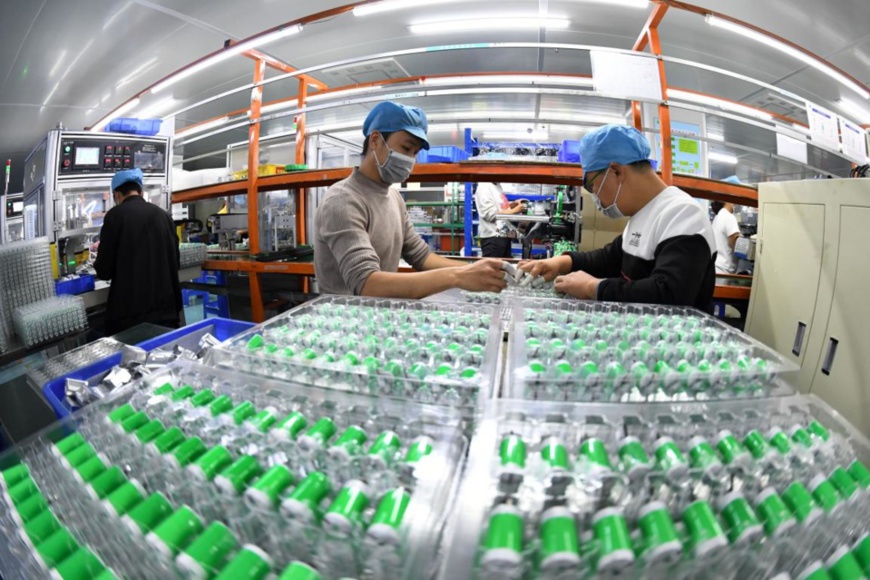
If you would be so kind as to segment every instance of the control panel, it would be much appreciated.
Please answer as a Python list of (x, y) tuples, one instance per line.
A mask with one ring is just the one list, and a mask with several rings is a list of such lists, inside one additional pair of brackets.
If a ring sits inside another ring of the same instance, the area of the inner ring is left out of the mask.
[(112, 173), (125, 169), (139, 168), (146, 174), (165, 174), (167, 170), (167, 146), (165, 142), (110, 137), (104, 138), (91, 138), (72, 137), (61, 139), (60, 145), (58, 174), (62, 176), (103, 173)]
[(23, 194), (18, 194), (16, 195), (8, 195), (6, 198), (6, 203), (5, 212), (6, 218), (13, 218), (22, 217), (24, 205), (23, 198)]

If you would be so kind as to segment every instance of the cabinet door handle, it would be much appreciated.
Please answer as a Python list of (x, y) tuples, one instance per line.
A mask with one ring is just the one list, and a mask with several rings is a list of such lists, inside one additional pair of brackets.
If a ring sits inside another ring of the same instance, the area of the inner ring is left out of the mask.
[(806, 324), (799, 321), (797, 326), (796, 333), (794, 339), (793, 345), (792, 352), (795, 356), (799, 356), (801, 352), (805, 334), (806, 328)]
[(837, 349), (838, 345), (838, 340), (830, 336), (829, 340), (829, 344), (821, 370), (824, 375), (830, 375), (831, 369), (833, 364)]

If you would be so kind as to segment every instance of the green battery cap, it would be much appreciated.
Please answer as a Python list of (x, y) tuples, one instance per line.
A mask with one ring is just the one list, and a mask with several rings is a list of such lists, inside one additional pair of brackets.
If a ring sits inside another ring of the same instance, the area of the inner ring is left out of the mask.
[(70, 556), (80, 548), (76, 540), (66, 527), (62, 527), (36, 546), (36, 551), (38, 556), (45, 566), (50, 569), (56, 567), (64, 560)]
[(221, 471), (219, 475), (214, 479), (215, 485), (228, 495), (237, 495), (242, 493), (249, 482), (263, 473), (262, 468), (254, 457), (249, 455), (243, 455)]
[(136, 412), (135, 408), (130, 403), (126, 403), (118, 407), (111, 411), (107, 416), (109, 422), (119, 424), (129, 417), (135, 414)]
[(502, 439), (500, 446), (500, 461), (502, 467), (510, 467), (520, 469), (524, 469), (526, 461), (526, 445), (520, 436), (515, 434), (510, 434)]
[(154, 440), (166, 430), (162, 422), (158, 419), (154, 419), (134, 431), (134, 435), (141, 443), (146, 444)]
[(550, 469), (568, 470), (569, 466), (569, 454), (564, 444), (556, 437), (548, 437), (544, 442), (540, 452), (544, 464)]
[(96, 456), (96, 451), (92, 445), (86, 442), (70, 451), (67, 455), (62, 458), (62, 461), (71, 468), (73, 468)]
[(813, 498), (820, 507), (827, 512), (831, 511), (836, 507), (839, 502), (839, 495), (834, 485), (822, 475), (818, 475), (810, 480), (808, 487)]
[(44, 510), (37, 516), (24, 525), (19, 531), (21, 538), (33, 548), (45, 540), (62, 527), (57, 518), (51, 510)]
[(219, 573), (216, 580), (262, 580), (268, 577), (271, 572), (273, 565), (272, 559), (262, 550), (256, 546), (248, 544), (244, 546), (226, 566)]
[(788, 532), (793, 529), (797, 522), (786, 504), (773, 488), (764, 488), (755, 499), (755, 510), (768, 536), (779, 536)]
[(272, 410), (267, 409), (258, 413), (247, 420), (248, 425), (262, 432), (268, 431), (277, 422), (277, 418)]
[(197, 437), (193, 437), (181, 443), (174, 449), (168, 457), (170, 461), (180, 468), (186, 467), (206, 452), (207, 448), (201, 439)]
[(190, 542), (176, 558), (176, 565), (190, 578), (209, 578), (224, 566), (231, 552), (237, 547), (238, 543), (232, 531), (221, 522), (213, 522), (200, 534)]
[(423, 458), (432, 453), (434, 440), (426, 435), (415, 438), (409, 447), (403, 460), (406, 463), (411, 464), (419, 462)]
[(801, 482), (795, 481), (783, 490), (781, 497), (796, 518), (801, 523), (810, 522), (816, 519), (821, 515), (820, 511), (816, 506), (812, 495)]
[(185, 441), (185, 434), (177, 427), (171, 427), (162, 433), (152, 441), (153, 447), (161, 454), (166, 454), (177, 448), (181, 443)]
[(240, 425), (249, 418), (254, 416), (257, 412), (252, 402), (248, 401), (243, 401), (237, 405), (231, 410), (230, 415), (233, 421), (236, 425)]
[(385, 464), (391, 462), (401, 447), (401, 440), (395, 432), (387, 430), (380, 433), (378, 437), (368, 450), (367, 454), (371, 460), (375, 458)]
[(137, 429), (148, 423), (150, 419), (144, 412), (140, 411), (133, 414), (128, 417), (121, 422), (121, 427), (124, 432), (131, 433)]
[(556, 506), (548, 509), (541, 515), (540, 540), (540, 566), (542, 572), (576, 570), (581, 562), (580, 557), (579, 538), (576, 523), (572, 512), (564, 506)]
[(607, 450), (603, 442), (599, 439), (591, 437), (584, 440), (581, 445), (579, 452), (580, 456), (586, 459), (590, 467), (594, 470), (599, 470), (612, 471), (612, 467)]
[(287, 517), (304, 521), (308, 523), (314, 523), (319, 517), (318, 508), (319, 504), (328, 494), (331, 489), (331, 485), (327, 476), (319, 472), (310, 472), (306, 478), (301, 481), (297, 487), (292, 490), (282, 502), (280, 511)]
[(89, 483), (88, 493), (96, 500), (102, 500), (112, 492), (124, 483), (128, 481), (122, 469), (117, 466), (111, 466)]
[(174, 402), (178, 402), (184, 400), (192, 398), (196, 393), (195, 389), (189, 385), (185, 385), (180, 388), (170, 395), (170, 399)]
[(6, 494), (12, 505), (16, 507), (34, 495), (39, 494), (40, 492), (38, 486), (31, 477), (29, 476), (7, 490)]
[(29, 467), (23, 463), (19, 463), (3, 470), (0, 476), (0, 483), (4, 489), (8, 489), (25, 479), (30, 477)]
[(854, 495), (858, 489), (858, 484), (848, 471), (847, 471), (841, 467), (836, 467), (831, 473), (828, 479), (843, 499), (848, 499)]
[(74, 468), (74, 475), (78, 481), (84, 484), (88, 483), (106, 471), (107, 467), (103, 459), (99, 455), (94, 455), (89, 459)]
[(183, 548), (198, 534), (202, 531), (204, 527), (201, 517), (188, 506), (182, 506), (163, 520), (147, 534), (146, 541), (169, 560), (174, 559), (178, 552)]
[(354, 527), (361, 522), (362, 513), (369, 504), (370, 490), (366, 484), (358, 480), (351, 480), (342, 487), (324, 515), (324, 523), (329, 526), (332, 531), (344, 534), (352, 533)]
[(322, 580), (322, 577), (319, 572), (309, 565), (299, 561), (295, 561), (288, 565), (284, 570), (278, 580)]
[(216, 396), (210, 389), (205, 389), (192, 396), (190, 400), (193, 407), (199, 408), (210, 404), (215, 400)]
[(73, 433), (53, 444), (53, 450), (58, 454), (63, 456), (67, 455), (70, 451), (86, 442), (83, 436), (79, 433)]
[(333, 455), (337, 453), (345, 457), (356, 454), (360, 451), (362, 446), (366, 441), (368, 437), (365, 431), (356, 425), (350, 425), (331, 446), (329, 453)]
[(373, 516), (367, 532), (368, 536), (374, 539), (380, 544), (399, 545), (400, 539), (398, 532), (411, 499), (410, 493), (404, 488), (400, 487), (386, 493), (381, 499)]
[(53, 571), (53, 576), (65, 580), (76, 580), (95, 579), (106, 571), (106, 567), (97, 556), (95, 556), (88, 548), (81, 547), (59, 563)]
[(300, 438), (300, 443), (303, 447), (311, 449), (321, 446), (333, 436), (337, 430), (335, 423), (328, 417), (322, 417), (303, 434)]
[(866, 489), (870, 488), (870, 471), (861, 461), (857, 459), (851, 463), (847, 469), (849, 473), (862, 489)]
[(34, 493), (24, 500), (17, 504), (11, 512), (11, 514), (20, 527), (24, 525), (45, 511), (49, 509), (48, 502), (42, 493)]
[(284, 439), (295, 439), (298, 435), (307, 425), (307, 420), (303, 414), (297, 411), (292, 413), (282, 420), (271, 432), (272, 435)]
[(267, 471), (245, 491), (245, 500), (257, 507), (264, 509), (270, 509), (274, 507), (278, 504), (281, 494), (292, 485), (295, 479), (289, 468), (281, 464), (273, 466)]
[(218, 416), (232, 409), (233, 405), (232, 399), (227, 395), (220, 395), (209, 404), (209, 409), (213, 417), (214, 416)]
[(826, 562), (828, 572), (833, 580), (861, 580), (866, 578), (864, 571), (855, 555), (851, 552), (847, 546), (840, 546), (830, 557)]
[(493, 509), (490, 515), (483, 543), (484, 552), (481, 558), (481, 565), (485, 568), (502, 569), (517, 568), (522, 565), (523, 553), (524, 522), (521, 512), (514, 506), (507, 504), (501, 504)]
[(174, 392), (175, 388), (171, 383), (167, 382), (153, 390), (152, 393), (153, 396), (157, 396), (166, 395)]
[(232, 463), (233, 459), (229, 451), (221, 445), (217, 445), (208, 450), (200, 456), (187, 468), (189, 472), (203, 480), (209, 481), (213, 480), (215, 476)]
[(807, 430), (812, 434), (826, 442), (830, 439), (830, 434), (827, 428), (818, 421), (814, 420), (807, 426)]
[(103, 504), (109, 512), (117, 516), (123, 516), (142, 501), (143, 501), (146, 495), (145, 491), (139, 483), (135, 480), (130, 480), (123, 483), (103, 500)]

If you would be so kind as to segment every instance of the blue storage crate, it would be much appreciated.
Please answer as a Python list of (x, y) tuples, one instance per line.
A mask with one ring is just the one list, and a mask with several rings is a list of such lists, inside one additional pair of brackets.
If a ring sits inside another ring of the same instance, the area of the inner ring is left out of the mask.
[(151, 136), (155, 135), (159, 132), (162, 121), (161, 119), (116, 118), (106, 126), (105, 131), (110, 132), (131, 134), (143, 136)]
[(421, 150), (418, 155), (417, 159), (419, 163), (453, 163), (466, 160), (468, 159), (468, 153), (465, 151), (454, 146), (440, 146), (438, 147), (432, 147), (429, 151)]
[[(219, 340), (224, 341), (237, 335), (253, 327), (254, 323), (220, 318), (209, 318), (194, 324), (175, 330), (138, 344), (139, 347), (149, 352), (158, 348), (176, 344), (184, 345), (185, 339), (192, 342), (198, 343), (200, 337), (208, 331)], [(88, 380), (109, 370), (120, 363), (122, 357), (121, 353), (117, 353), (102, 360), (50, 381), (45, 384), (42, 389), (43, 396), (52, 408), (59, 419), (67, 416), (73, 411), (66, 402), (64, 395), (66, 378), (70, 378), (82, 380)], [(196, 347), (195, 343), (189, 346)]]
[(87, 274), (75, 279), (60, 281), (56, 282), (56, 295), (76, 295), (95, 290), (95, 275)]
[(564, 140), (560, 149), (559, 150), (557, 158), (559, 162), (574, 163), (581, 163), (580, 154), (580, 140)]

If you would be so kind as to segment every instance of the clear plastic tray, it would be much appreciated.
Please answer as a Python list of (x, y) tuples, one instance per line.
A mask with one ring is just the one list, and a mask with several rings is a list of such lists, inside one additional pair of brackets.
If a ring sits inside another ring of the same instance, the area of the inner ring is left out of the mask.
[[(708, 501), (725, 532), (729, 529), (721, 513), (722, 500), (734, 492), (742, 494), (753, 508), (768, 487), (779, 493), (796, 480), (810, 487), (816, 474), (829, 475), (836, 466), (849, 466), (856, 458), (870, 467), (870, 442), (834, 410), (815, 396), (794, 395), (757, 400), (678, 403), (651, 403), (645, 406), (604, 403), (553, 403), (506, 400), (494, 401), (471, 443), (469, 459), (446, 540), (449, 546), (439, 578), (570, 578), (593, 577), (647, 578), (771, 578), (784, 571), (795, 577), (815, 560), (824, 560), (841, 544), (848, 544), (869, 529), (870, 490), (860, 491), (811, 523), (809, 519), (780, 535), (751, 534), (751, 540), (732, 540), (702, 556), (688, 554), (690, 544), (683, 545), (683, 554), (657, 560), (644, 550), (637, 519), (651, 502), (661, 502), (674, 521), (683, 544), (688, 535), (680, 522), (684, 507), (699, 499)], [(717, 445), (717, 437), (728, 429), (740, 442), (754, 429), (767, 441), (778, 428), (787, 433), (796, 425), (806, 427), (815, 420), (828, 429), (828, 441), (812, 434), (809, 448), (791, 440), (791, 448), (784, 454), (768, 444), (759, 455), (743, 454), (726, 463)], [(550, 508), (567, 509), (579, 536), (579, 559), (555, 558), (549, 570), (542, 566), (542, 515)], [(613, 507), (624, 516), (635, 552), (623, 565), (596, 571), (604, 544), (592, 524), (595, 513)], [(488, 522), (495, 509), (518, 512), (523, 520), (523, 553), (497, 553), (483, 566)], [(525, 466), (520, 468), (502, 463), (502, 441), (515, 434), (527, 445)], [(661, 437), (670, 437), (688, 462), (683, 468), (673, 467), (656, 457), (655, 446), (667, 444)], [(554, 437), (567, 449), (568, 463), (565, 469), (553, 468), (544, 461), (542, 450)], [(651, 462), (643, 469), (619, 452), (627, 437), (637, 438)], [(597, 465), (581, 447), (592, 437), (602, 442), (611, 466), (608, 470)], [(693, 437), (705, 438), (723, 463), (707, 466), (689, 451), (701, 442)]]
[(513, 317), (510, 325), (508, 385), (505, 397), (555, 401), (638, 402), (680, 400), (709, 400), (791, 394), (795, 391), (780, 379), (784, 373), (797, 370), (797, 366), (765, 345), (710, 316), (692, 308), (649, 305), (560, 300), (518, 300), (513, 301)]
[(493, 306), (487, 306), (402, 300), (327, 296), (312, 301), (277, 317), (213, 349), (213, 363), (221, 367), (325, 387), (471, 409), (490, 396), (496, 383), (503, 334), (500, 319)]
[[(324, 578), (417, 578), (434, 576), (441, 533), (455, 492), (467, 444), (459, 429), (460, 415), (453, 409), (295, 385), (198, 365), (189, 361), (180, 361), (57, 423), (0, 457), (2, 469), (23, 461), (57, 517), (82, 546), (86, 546), (120, 578), (176, 578), (184, 563), (131, 531), (131, 522), (106, 509), (106, 502), (95, 499), (86, 485), (78, 482), (52, 445), (75, 431), (85, 437), (106, 465), (120, 466), (129, 480), (137, 482), (146, 497), (159, 491), (175, 509), (188, 505), (207, 528), (212, 522), (223, 522), (238, 540), (233, 553), (246, 544), (257, 546), (272, 560), (271, 571), (278, 575), (291, 561), (302, 561), (317, 568)], [(237, 489), (225, 468), (210, 480), (195, 476), (205, 471), (181, 467), (142, 436), (148, 426), (127, 433), (107, 415), (127, 404), (168, 428), (178, 427), (188, 439), (198, 437), (208, 449), (224, 446), (234, 462), (244, 455), (253, 457), (262, 469)], [(256, 493), (247, 494), (264, 471), (279, 464), (287, 467), (295, 480), (277, 497), (282, 498), (315, 470), (328, 476), (326, 497), (308, 513), (321, 514), (312, 522), (295, 517)], [(5, 506), (0, 512), (0, 570), (5, 578), (45, 576), (45, 570), (33, 556), (33, 548), (21, 539), (20, 527)], [(400, 487), (411, 495), (403, 518), (388, 531), (370, 523), (385, 494)], [(358, 518), (339, 516), (337, 522), (324, 515), (348, 483), (369, 499)], [(276, 423), (263, 428), (264, 411), (279, 421), (297, 411), (307, 417), (307, 425), (292, 437)], [(228, 396), (236, 407), (215, 415), (210, 403), (197, 407), (194, 398), (208, 388), (215, 397)], [(325, 416), (334, 422), (336, 432), (321, 445), (307, 430)], [(384, 453), (372, 454), (369, 447), (387, 430), (398, 436), (399, 442)], [(367, 441), (335, 447), (342, 433), (352, 425), (368, 434)], [(431, 451), (412, 462), (408, 453), (412, 446), (419, 451), (428, 446)], [(178, 548), (183, 548), (195, 540), (196, 533)], [(205, 569), (210, 577), (221, 569)]]

